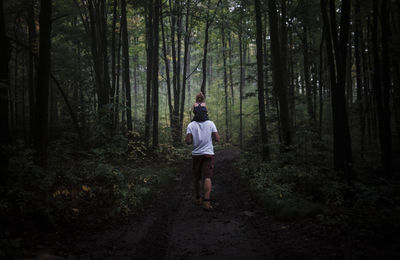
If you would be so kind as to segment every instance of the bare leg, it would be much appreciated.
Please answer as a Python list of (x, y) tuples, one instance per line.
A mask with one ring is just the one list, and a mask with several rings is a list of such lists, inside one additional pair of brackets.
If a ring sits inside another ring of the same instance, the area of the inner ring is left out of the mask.
[(208, 200), (210, 199), (210, 195), (212, 186), (212, 183), (210, 178), (205, 178), (204, 181), (204, 199)]

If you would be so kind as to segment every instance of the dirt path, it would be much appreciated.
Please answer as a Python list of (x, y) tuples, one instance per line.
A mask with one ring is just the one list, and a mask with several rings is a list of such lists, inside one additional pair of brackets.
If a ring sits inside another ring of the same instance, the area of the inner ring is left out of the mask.
[(233, 171), (232, 164), (233, 159), (239, 156), (239, 151), (225, 151), (216, 155), (216, 162), (215, 175), (212, 196), (215, 211), (210, 212), (206, 212), (192, 202), (193, 198), (192, 181), (190, 174), (186, 174), (185, 188), (182, 191), (182, 197), (181, 202), (168, 226), (169, 234), (167, 246), (165, 253), (166, 259), (180, 259), (185, 258), (206, 259), (226, 259), (230, 258), (243, 259), (255, 259), (266, 258), (269, 254), (269, 250), (263, 242), (263, 240), (248, 220), (253, 213), (248, 211), (245, 206), (240, 205), (236, 199), (238, 194), (235, 194), (235, 188), (232, 184)]
[(175, 185), (166, 192), (146, 210), (144, 215), (134, 219), (128, 224), (116, 226), (105, 232), (93, 233), (86, 237), (77, 238), (74, 242), (74, 250), (73, 255), (80, 259), (288, 259), (292, 258), (301, 259), (317, 259), (319, 254), (310, 254), (313, 245), (304, 234), (299, 234), (285, 226), (272, 221), (258, 208), (241, 186), (232, 162), (241, 155), (238, 150), (225, 150), (217, 153), (214, 173), (212, 197), (214, 208), (211, 212), (204, 211), (201, 207), (193, 203), (193, 180), (190, 170), (190, 161), (186, 162), (184, 170), (175, 180)]

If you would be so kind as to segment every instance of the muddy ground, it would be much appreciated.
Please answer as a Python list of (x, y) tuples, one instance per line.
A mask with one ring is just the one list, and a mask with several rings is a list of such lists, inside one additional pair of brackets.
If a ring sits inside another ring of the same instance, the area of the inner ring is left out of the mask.
[(194, 203), (193, 188), (190, 160), (185, 162), (185, 166), (175, 179), (174, 184), (160, 194), (158, 199), (153, 202), (141, 215), (132, 217), (127, 224), (110, 224), (105, 230), (86, 232), (75, 231), (76, 235), (67, 237), (60, 245), (58, 249), (53, 251), (45, 250), (38, 255), (40, 259), (61, 259), (54, 255), (63, 255), (69, 258), (74, 259), (336, 259), (340, 259), (344, 257), (342, 248), (320, 238), (318, 228), (313, 228), (310, 223), (285, 223), (276, 221), (260, 208), (240, 182), (237, 171), (234, 167), (234, 161), (240, 157), (240, 150), (231, 149), (217, 152), (213, 182), (212, 198), (214, 209), (210, 211), (206, 211)]

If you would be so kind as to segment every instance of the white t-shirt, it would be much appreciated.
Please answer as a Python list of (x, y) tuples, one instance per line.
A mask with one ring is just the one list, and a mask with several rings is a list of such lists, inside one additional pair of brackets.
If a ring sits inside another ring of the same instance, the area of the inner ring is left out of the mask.
[(212, 140), (212, 133), (218, 131), (215, 125), (212, 121), (208, 120), (207, 121), (201, 122), (192, 121), (187, 128), (186, 134), (192, 134), (193, 146), (192, 155), (214, 155), (214, 150)]

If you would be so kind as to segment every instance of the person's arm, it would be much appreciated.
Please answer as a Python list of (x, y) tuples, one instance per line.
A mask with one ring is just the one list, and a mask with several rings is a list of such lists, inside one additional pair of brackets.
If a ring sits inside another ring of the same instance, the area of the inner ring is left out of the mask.
[(189, 132), (186, 136), (185, 140), (186, 144), (192, 144), (193, 140), (192, 139), (192, 134), (190, 133)]
[(220, 136), (218, 132), (212, 132), (212, 137), (213, 141), (218, 142), (220, 141)]
[(215, 142), (219, 142), (220, 140), (220, 136), (216, 127), (214, 123), (212, 121), (211, 123), (211, 130), (212, 136), (211, 136), (213, 141)]

